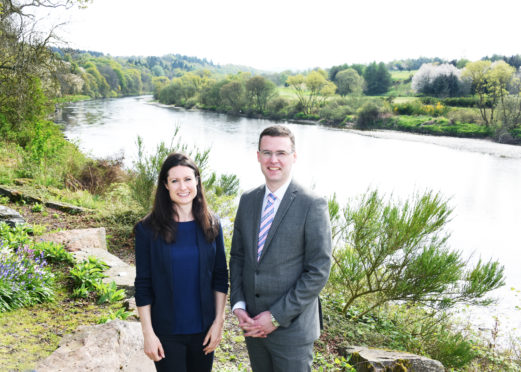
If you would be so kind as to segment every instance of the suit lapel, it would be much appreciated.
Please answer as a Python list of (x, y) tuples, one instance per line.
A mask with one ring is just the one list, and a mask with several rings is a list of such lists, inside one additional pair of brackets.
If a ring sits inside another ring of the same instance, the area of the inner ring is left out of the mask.
[[(268, 235), (259, 260), (260, 261), (269, 247), (271, 242), (273, 238), (276, 233), (279, 226), (285, 216), (297, 194), (297, 190), (294, 186), (293, 182), (291, 182), (281, 202), (269, 231)], [(257, 227), (257, 236), (258, 232), (259, 227)], [(260, 217), (259, 222), (260, 224)]]

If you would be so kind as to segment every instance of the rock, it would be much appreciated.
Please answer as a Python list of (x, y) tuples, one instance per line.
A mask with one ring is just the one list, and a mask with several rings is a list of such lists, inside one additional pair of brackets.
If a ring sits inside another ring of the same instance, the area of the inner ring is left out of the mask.
[(13, 201), (24, 201), (28, 203), (37, 203), (42, 204), (50, 208), (62, 211), (71, 214), (79, 214), (83, 213), (87, 211), (87, 209), (72, 205), (58, 202), (46, 202), (39, 198), (34, 197), (30, 195), (25, 194), (18, 190), (7, 188), (3, 186), (0, 186), (0, 195), (4, 195), (8, 197)]
[(83, 229), (65, 230), (50, 234), (45, 234), (40, 236), (39, 239), (45, 241), (49, 241), (60, 244), (63, 244), (66, 250), (70, 252), (75, 252), (84, 249), (93, 249), (97, 248), (107, 251), (106, 242), (106, 234), (104, 228), (89, 228), (87, 229)]
[(46, 202), (43, 204), (48, 207), (57, 210), (59, 210), (66, 213), (75, 215), (76, 214), (81, 214), (86, 212), (87, 210), (84, 208), (68, 204), (56, 202)]
[(345, 349), (345, 357), (351, 356), (349, 363), (359, 372), (396, 372), (400, 371), (417, 372), (444, 372), (445, 370), (442, 364), (438, 361), (424, 357), (409, 353), (397, 351), (389, 351), (381, 349), (371, 349), (366, 347), (356, 346), (352, 346)]
[(63, 244), (67, 251), (72, 252), (77, 262), (87, 260), (89, 256), (93, 256), (106, 263), (110, 268), (104, 272), (107, 276), (102, 282), (109, 283), (114, 281), (119, 288), (125, 289), (127, 297), (133, 296), (134, 292), (135, 267), (129, 265), (117, 257), (107, 252), (105, 228), (89, 228), (87, 229), (81, 229), (61, 231), (56, 233), (43, 235), (37, 238), (44, 241), (51, 241), (57, 243)]
[(0, 206), (0, 222), (4, 222), (8, 224), (9, 226), (14, 227), (17, 225), (21, 224), (25, 224), (25, 221), (21, 215), (16, 211), (12, 209), (5, 206)]
[(80, 327), (77, 331), (64, 337), (60, 343), (58, 349), (47, 358), (39, 362), (36, 368), (36, 372), (87, 371), (97, 371), (150, 372), (155, 371), (154, 363), (143, 353), (143, 338), (140, 323), (118, 320), (114, 320), (106, 324)]

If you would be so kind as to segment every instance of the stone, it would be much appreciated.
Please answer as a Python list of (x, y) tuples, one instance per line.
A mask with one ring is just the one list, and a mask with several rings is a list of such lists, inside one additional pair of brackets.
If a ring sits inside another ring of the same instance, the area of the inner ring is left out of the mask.
[(444, 366), (438, 361), (421, 356), (405, 352), (397, 351), (391, 351), (380, 349), (375, 349), (359, 346), (350, 346), (345, 349), (345, 358), (350, 356), (349, 363), (359, 372), (395, 372), (401, 371), (416, 372), (445, 372)]
[(58, 349), (48, 357), (38, 363), (35, 371), (42, 372), (83, 371), (103, 372), (110, 371), (135, 372), (151, 372), (155, 371), (154, 363), (143, 352), (143, 337), (140, 323), (118, 320), (114, 320), (105, 324), (79, 327), (74, 333), (64, 336), (59, 345)]
[(93, 256), (106, 263), (109, 267), (104, 273), (108, 276), (102, 280), (106, 283), (114, 281), (119, 288), (124, 288), (128, 297), (133, 296), (134, 292), (135, 268), (134, 266), (129, 265), (117, 257), (111, 254), (107, 251), (105, 230), (102, 226), (101, 228), (93, 228), (69, 230), (60, 231), (55, 233), (39, 236), (38, 239), (45, 241), (50, 241), (64, 245), (65, 249), (72, 252), (77, 262), (87, 260), (89, 256)]
[(66, 250), (70, 252), (74, 252), (82, 250), (93, 249), (97, 248), (107, 251), (106, 242), (106, 233), (104, 227), (100, 228), (91, 228), (83, 229), (65, 230), (54, 233), (41, 235), (38, 239), (45, 241), (49, 241), (60, 244), (63, 244)]
[(0, 194), (9, 197), (13, 201), (24, 201), (31, 204), (37, 203), (42, 204), (50, 208), (62, 211), (71, 214), (81, 214), (87, 211), (87, 209), (80, 207), (68, 204), (57, 202), (45, 201), (39, 198), (26, 194), (22, 193), (21, 191), (0, 186)]
[(4, 222), (8, 224), (9, 226), (14, 227), (17, 225), (24, 224), (26, 222), (22, 216), (16, 211), (8, 207), (4, 206), (0, 206), (0, 222)]

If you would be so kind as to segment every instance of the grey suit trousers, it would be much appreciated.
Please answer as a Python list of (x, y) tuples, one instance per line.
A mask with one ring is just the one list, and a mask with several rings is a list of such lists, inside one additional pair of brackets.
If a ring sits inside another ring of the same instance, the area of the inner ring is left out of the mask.
[(246, 337), (246, 342), (250, 360), (251, 367), (254, 372), (311, 372), (311, 368), (313, 359), (313, 342), (301, 345), (295, 345), (287, 344), (285, 345), (275, 344), (268, 338), (256, 338)]

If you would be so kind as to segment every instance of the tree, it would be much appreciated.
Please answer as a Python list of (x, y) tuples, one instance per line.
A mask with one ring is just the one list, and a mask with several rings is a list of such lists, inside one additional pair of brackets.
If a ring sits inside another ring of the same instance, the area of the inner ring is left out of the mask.
[(344, 96), (348, 94), (361, 94), (363, 90), (364, 81), (357, 71), (349, 67), (348, 69), (340, 71), (336, 75), (335, 83), (337, 87), (337, 90), (340, 95)]
[(391, 76), (385, 65), (382, 61), (377, 65), (375, 61), (365, 69), (363, 77), (364, 77), (366, 84), (366, 88), (365, 92), (369, 95), (376, 95), (386, 93), (389, 89), (392, 83)]
[(447, 245), (449, 235), (443, 231), (453, 211), (439, 195), (428, 192), (402, 204), (396, 204), (391, 201), (386, 202), (375, 190), (363, 196), (357, 205), (351, 204), (341, 209), (335, 199), (330, 200), (329, 204), (335, 244), (333, 255), (334, 263), (329, 280), (344, 297), (344, 312), (359, 299), (365, 298), (370, 304), (364, 314), (379, 306), (391, 301), (402, 301), (410, 305), (419, 304), (438, 310), (444, 310), (459, 304), (489, 305), (493, 300), (483, 298), (486, 294), (504, 284), (503, 269), (496, 260), (484, 263), (480, 260), (472, 267), (468, 267), (458, 251), (451, 251)]
[[(46, 32), (37, 30), (35, 18), (30, 13), (31, 9), (38, 7), (54, 8), (59, 7), (69, 7), (75, 4), (86, 4), (85, 0), (0, 0), (0, 112), (12, 128), (19, 129), (25, 122), (34, 120), (36, 111), (40, 111), (39, 115), (44, 115), (45, 107), (35, 108), (36, 104), (45, 104), (40, 99), (39, 86), (44, 82), (48, 82), (56, 69), (56, 63), (48, 47), (50, 41), (54, 39), (54, 26)], [(46, 83), (44, 87), (51, 85)]]
[(411, 87), (415, 92), (440, 97), (453, 97), (464, 93), (466, 89), (465, 89), (463, 81), (461, 79), (461, 71), (452, 64), (444, 64), (438, 65), (430, 63), (427, 63), (422, 65), (413, 77)]
[(220, 89), (220, 95), (223, 102), (232, 108), (233, 112), (239, 113), (243, 105), (244, 90), (244, 86), (242, 82), (237, 80), (234, 80), (223, 85)]
[(310, 114), (326, 100), (327, 98), (335, 93), (336, 87), (333, 83), (327, 80), (325, 72), (322, 70), (313, 70), (305, 76), (300, 74), (288, 77), (287, 81), (288, 85), (294, 89), (300, 104), (302, 107), (305, 114)]
[(504, 99), (509, 93), (507, 89), (514, 76), (515, 69), (502, 60), (495, 62), (485, 61), (468, 62), (462, 73), (462, 77), (471, 81), (473, 91), (479, 98), (478, 106), (482, 117), (487, 126), (497, 125), (495, 114), (495, 110), (498, 103), (503, 103)]
[(245, 87), (247, 95), (251, 104), (255, 110), (261, 113), (265, 111), (268, 100), (273, 97), (276, 93), (276, 88), (275, 84), (265, 78), (261, 76), (255, 76), (246, 81)]

